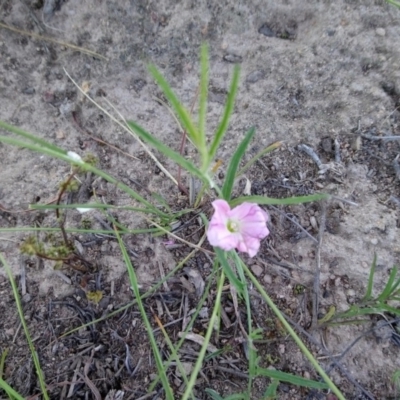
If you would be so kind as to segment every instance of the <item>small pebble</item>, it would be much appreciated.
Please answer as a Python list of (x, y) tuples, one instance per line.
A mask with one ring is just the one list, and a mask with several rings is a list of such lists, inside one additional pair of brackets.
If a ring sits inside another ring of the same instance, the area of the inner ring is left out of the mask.
[(252, 266), (251, 269), (255, 276), (260, 277), (263, 272), (263, 268), (260, 266), (256, 264)]
[(246, 81), (248, 83), (255, 83), (260, 80), (264, 78), (264, 72), (260, 70), (255, 70), (257, 71), (254, 71), (247, 76)]
[(378, 244), (378, 239), (376, 238), (372, 238), (371, 240), (371, 244), (376, 245)]
[(376, 30), (376, 34), (379, 36), (384, 37), (386, 34), (386, 32), (384, 28), (377, 28)]
[(272, 276), (267, 274), (263, 277), (264, 283), (268, 284), (271, 284), (272, 282)]

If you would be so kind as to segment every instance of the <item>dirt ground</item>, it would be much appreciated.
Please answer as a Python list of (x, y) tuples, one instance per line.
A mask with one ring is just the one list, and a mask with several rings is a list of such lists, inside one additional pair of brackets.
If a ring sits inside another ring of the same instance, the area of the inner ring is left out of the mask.
[[(164, 98), (145, 68), (150, 61), (157, 65), (188, 108), (195, 99), (198, 84), (199, 50), (203, 40), (210, 44), (209, 133), (218, 125), (234, 64), (241, 65), (241, 84), (230, 127), (217, 158), (222, 159), (221, 175), (234, 149), (252, 125), (258, 130), (246, 160), (273, 141), (283, 141), (283, 147), (257, 162), (235, 189), (239, 196), (250, 181), (252, 194), (280, 197), (326, 192), (337, 197), (327, 203), (269, 208), (271, 234), (257, 257), (247, 262), (282, 310), (307, 331), (310, 327), (310, 307), (316, 267), (320, 265), (320, 318), (334, 305), (341, 312), (363, 297), (374, 253), (378, 258), (374, 293), (381, 291), (394, 265), (400, 265), (400, 197), (399, 140), (382, 140), (384, 136), (400, 136), (400, 11), (380, 0), (213, 1), (79, 0), (0, 0), (0, 23), (94, 51), (104, 58), (88, 55), (65, 46), (0, 27), (0, 119), (27, 130), (67, 150), (96, 155), (100, 167), (148, 198), (151, 191), (161, 194), (175, 211), (187, 206), (187, 200), (143, 150), (137, 142), (79, 93), (66, 72), (109, 112), (112, 104), (124, 118), (135, 120), (174, 149), (179, 150), (182, 133), (166, 107), (156, 100)], [(134, 306), (89, 328), (62, 338), (63, 333), (130, 303), (133, 299), (125, 267), (115, 239), (75, 234), (72, 239), (86, 259), (96, 260), (97, 270), (53, 270), (53, 264), (21, 255), (19, 245), (28, 233), (0, 233), (0, 249), (13, 269), (21, 291), (25, 315), (38, 352), (52, 399), (84, 399), (97, 398), (82, 378), (85, 370), (102, 398), (115, 399), (119, 390), (124, 399), (143, 399), (156, 371), (138, 310)], [(399, 345), (368, 330), (390, 315), (378, 315), (361, 325), (342, 325), (311, 333), (316, 341), (302, 335), (347, 399), (398, 399), (392, 376), (400, 368)], [(0, 143), (0, 228), (31, 226), (56, 226), (55, 212), (24, 212), (30, 204), (52, 202), (71, 167), (64, 162)], [(215, 346), (231, 349), (206, 363), (196, 386), (196, 398), (209, 399), (204, 388), (212, 388), (223, 396), (245, 390), (246, 356), (240, 343), (229, 291), (223, 293), (227, 319)], [(8, 382), (28, 399), (38, 392), (38, 383), (5, 273), (0, 269), (0, 352), (9, 348), (4, 375)], [(255, 323), (264, 330), (265, 340), (256, 344), (264, 365), (306, 377), (317, 378), (307, 360), (276, 325), (271, 311), (254, 295), (253, 306), (259, 311)], [(211, 270), (210, 261), (200, 252), (146, 303), (149, 313), (156, 309), (164, 324), (179, 319), (184, 302), (191, 311), (199, 300), (189, 277), (199, 273), (206, 282)], [(143, 290), (156, 282), (190, 252), (186, 247), (167, 246), (164, 238), (144, 233), (125, 239)], [(109, 183), (88, 180), (108, 204), (130, 204), (130, 199)], [(279, 399), (334, 399), (330, 395), (280, 384)], [(78, 228), (88, 222), (100, 229), (101, 212), (94, 211), (83, 215), (72, 209), (67, 215), (66, 226)], [(129, 229), (146, 228), (148, 224), (136, 213), (120, 212), (114, 216)], [(197, 244), (202, 234), (196, 221), (187, 217), (180, 235)], [(186, 342), (180, 353), (189, 370), (197, 356), (198, 345)], [(323, 350), (339, 356), (353, 340), (362, 337), (340, 361), (341, 368), (333, 367)], [(260, 398), (270, 380), (256, 379), (253, 398)], [(91, 288), (101, 290), (104, 298), (96, 305), (85, 296)], [(183, 379), (171, 368), (171, 381), (178, 399)], [(192, 329), (196, 333), (205, 332), (208, 310)], [(320, 166), (298, 145), (307, 145), (320, 157)], [(178, 168), (156, 152), (163, 164), (176, 177)], [(170, 325), (168, 333), (177, 340), (180, 323)], [(110, 143), (133, 157), (98, 142), (93, 137)], [(157, 385), (150, 398), (164, 398)], [(319, 249), (315, 242), (322, 227), (324, 232)], [(187, 157), (195, 156), (188, 146)]]

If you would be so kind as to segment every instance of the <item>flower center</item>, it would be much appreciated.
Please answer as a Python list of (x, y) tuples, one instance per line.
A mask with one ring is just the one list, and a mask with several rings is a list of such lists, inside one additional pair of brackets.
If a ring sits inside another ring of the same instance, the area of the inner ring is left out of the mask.
[(228, 231), (232, 233), (235, 233), (239, 231), (239, 225), (237, 221), (229, 220), (228, 219), (227, 227)]

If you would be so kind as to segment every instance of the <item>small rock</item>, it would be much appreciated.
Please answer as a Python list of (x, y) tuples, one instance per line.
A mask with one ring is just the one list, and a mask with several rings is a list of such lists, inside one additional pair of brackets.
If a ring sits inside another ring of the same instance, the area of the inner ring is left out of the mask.
[(372, 238), (370, 242), (371, 242), (372, 245), (377, 245), (378, 243), (378, 239), (376, 238)]
[(248, 83), (255, 83), (260, 80), (264, 78), (264, 72), (260, 70), (255, 70), (257, 71), (254, 71), (247, 76), (246, 81)]
[(361, 93), (364, 92), (364, 86), (355, 82), (354, 82), (350, 85), (350, 89), (355, 92), (357, 93)]
[(35, 88), (31, 87), (26, 87), (28, 88), (24, 88), (22, 92), (23, 92), (23, 94), (31, 95), (35, 94)]
[(28, 293), (26, 293), (22, 298), (22, 302), (24, 303), (28, 303), (32, 300), (32, 296)]
[(353, 297), (357, 294), (356, 293), (354, 289), (351, 289), (347, 290), (347, 294), (349, 297)]
[(379, 36), (384, 37), (386, 34), (386, 32), (384, 28), (377, 28), (376, 30), (376, 34)]
[(361, 149), (362, 143), (361, 136), (357, 135), (352, 140), (351, 144), (351, 148), (355, 151), (359, 151)]
[(273, 37), (277, 34), (270, 28), (269, 28), (267, 24), (263, 24), (259, 29), (258, 31), (259, 33), (264, 35), (268, 37)]
[(285, 352), (285, 346), (284, 344), (280, 344), (278, 348), (278, 350), (280, 354), (284, 354)]
[(273, 283), (272, 282), (272, 277), (273, 276), (266, 274), (263, 279), (264, 281), (264, 283), (269, 284)]
[(260, 266), (256, 264), (252, 266), (251, 269), (255, 276), (260, 277), (263, 272), (263, 268)]
[(223, 56), (223, 60), (228, 62), (231, 63), (241, 63), (243, 59), (241, 56), (233, 54), (225, 54), (227, 55)]

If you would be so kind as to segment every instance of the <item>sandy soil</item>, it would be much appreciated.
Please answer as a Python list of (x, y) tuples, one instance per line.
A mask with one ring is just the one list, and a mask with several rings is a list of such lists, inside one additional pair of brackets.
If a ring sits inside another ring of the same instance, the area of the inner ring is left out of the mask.
[[(0, 1), (0, 23), (95, 51), (106, 59), (74, 51), (70, 47), (35, 38), (0, 27), (0, 119), (27, 130), (63, 148), (83, 154), (92, 153), (99, 159), (99, 166), (146, 197), (151, 190), (164, 196), (175, 210), (185, 206), (186, 199), (157, 167), (136, 141), (79, 93), (65, 71), (109, 112), (112, 103), (124, 118), (135, 120), (174, 149), (179, 150), (182, 133), (166, 108), (155, 100), (163, 96), (145, 69), (148, 62), (156, 63), (188, 108), (197, 95), (199, 44), (208, 40), (211, 54), (209, 120), (209, 131), (216, 127), (220, 117), (234, 63), (241, 64), (241, 84), (229, 131), (217, 157), (223, 161), (222, 171), (237, 144), (252, 125), (257, 128), (257, 137), (246, 159), (270, 143), (283, 140), (282, 148), (260, 160), (247, 175), (253, 193), (278, 197), (327, 192), (338, 198), (326, 205), (310, 204), (271, 210), (271, 235), (257, 258), (251, 261), (252, 269), (278, 303), (307, 330), (307, 319), (316, 265), (320, 265), (320, 317), (333, 305), (342, 312), (363, 297), (373, 257), (376, 252), (378, 260), (374, 294), (383, 288), (392, 267), (400, 261), (399, 225), (400, 175), (393, 164), (400, 151), (399, 140), (370, 140), (374, 137), (400, 136), (400, 11), (379, 0), (329, 2), (312, 0), (260, 1), (106, 1), (45, 1)], [(142, 397), (155, 370), (149, 361), (150, 350), (147, 344), (136, 345), (145, 332), (135, 309), (92, 330), (58, 341), (56, 337), (91, 318), (78, 320), (71, 302), (88, 307), (81, 284), (87, 273), (71, 270), (55, 273), (52, 264), (21, 256), (18, 246), (27, 233), (0, 234), (0, 249), (20, 280), (22, 270), (27, 284), (22, 290), (26, 315), (40, 351), (46, 376), (53, 398), (66, 398), (70, 386), (61, 383), (73, 380), (74, 372), (88, 363), (87, 343), (102, 346), (91, 372), (103, 399), (111, 389), (125, 390), (125, 399)], [(42, 155), (0, 144), (0, 227), (51, 226), (55, 223), (54, 213), (23, 212), (30, 203), (43, 203), (54, 200), (60, 183), (67, 175), (71, 166)], [(330, 375), (348, 398), (397, 398), (392, 376), (400, 367), (397, 344), (372, 334), (364, 336), (341, 361), (346, 373), (335, 368)], [(10, 347), (5, 377), (26, 396), (37, 393), (37, 384), (6, 279), (0, 276), (0, 351)], [(84, 246), (83, 253), (99, 262), (105, 302), (92, 311), (97, 317), (133, 299), (116, 241), (103, 239), (92, 248)], [(160, 263), (168, 273), (185, 254), (185, 249), (168, 250), (162, 239), (143, 234), (128, 238), (141, 284), (145, 288), (160, 278)], [(307, 376), (315, 376), (296, 348), (282, 336), (267, 346), (260, 344), (260, 352), (269, 360), (276, 356), (275, 368)], [(378, 316), (359, 326), (341, 326), (312, 333), (332, 354), (339, 354), (355, 339), (383, 318)], [(222, 395), (240, 391), (244, 384), (240, 377), (224, 374), (213, 365), (208, 367), (198, 386), (197, 398), (208, 398), (203, 389), (211, 386)], [(130, 204), (129, 198), (99, 179), (94, 184), (108, 203)], [(282, 384), (279, 399), (324, 398)], [(321, 215), (326, 222), (320, 253), (311, 239), (281, 213), (293, 218), (316, 239), (321, 226)], [(117, 219), (130, 229), (147, 226), (139, 215), (119, 212)], [(301, 143), (310, 146), (328, 168), (322, 172), (310, 156), (298, 148)], [(205, 278), (210, 271), (209, 261), (200, 254), (189, 268), (199, 268)], [(141, 364), (133, 377), (123, 368), (126, 348), (130, 348), (133, 366)], [(85, 218), (76, 211), (69, 211), (66, 226), (81, 227)], [(91, 398), (90, 389), (84, 383), (74, 390), (73, 398)], [(253, 398), (258, 398), (269, 382), (257, 380)], [(132, 158), (94, 140), (88, 133), (129, 153)], [(328, 369), (330, 365), (316, 345), (309, 344)], [(177, 167), (155, 152), (175, 177)], [(266, 328), (269, 312), (266, 308), (257, 324)], [(181, 297), (175, 294), (170, 302), (179, 309)], [(306, 289), (300, 296), (293, 293), (298, 283)], [(90, 239), (76, 234), (74, 242), (85, 243)], [(245, 360), (241, 348), (234, 348), (238, 359)], [(94, 212), (90, 216), (94, 227), (100, 227)], [(236, 187), (237, 194), (243, 193), (244, 180)], [(178, 399), (180, 378), (175, 381)], [(89, 280), (100, 273), (92, 270)], [(189, 147), (187, 156), (195, 156)], [(335, 153), (335, 139), (340, 149)]]

